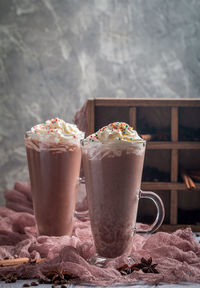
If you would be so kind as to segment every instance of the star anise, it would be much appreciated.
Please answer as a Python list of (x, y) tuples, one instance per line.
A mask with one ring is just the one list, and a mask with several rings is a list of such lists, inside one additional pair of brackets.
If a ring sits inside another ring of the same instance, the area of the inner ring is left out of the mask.
[(141, 258), (141, 263), (139, 263), (139, 266), (141, 270), (145, 273), (153, 273), (157, 274), (159, 273), (157, 269), (155, 267), (159, 264), (152, 264), (152, 258), (150, 257), (149, 259)]
[(152, 264), (152, 258), (150, 257), (149, 259), (141, 258), (141, 262), (140, 263), (136, 263), (129, 267), (128, 264), (125, 264), (121, 267), (117, 269), (123, 276), (131, 274), (133, 271), (137, 271), (141, 270), (145, 273), (153, 273), (157, 274), (159, 273), (157, 269), (155, 267), (158, 265), (156, 264)]

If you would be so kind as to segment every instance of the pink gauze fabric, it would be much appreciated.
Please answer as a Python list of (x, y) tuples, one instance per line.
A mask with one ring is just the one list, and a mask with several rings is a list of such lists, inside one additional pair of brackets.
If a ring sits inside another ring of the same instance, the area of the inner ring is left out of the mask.
[(194, 239), (193, 234), (190, 228), (179, 230), (171, 234), (160, 232), (154, 234), (147, 237), (135, 234), (133, 244), (132, 255), (136, 260), (140, 261), (142, 257), (152, 257), (154, 263), (158, 263), (157, 269), (159, 274), (144, 273), (141, 271), (136, 271), (129, 275), (123, 276), (116, 270), (124, 264), (129, 262), (127, 255), (108, 261), (104, 268), (100, 268), (89, 264), (87, 259), (95, 254), (95, 249), (93, 244), (89, 221), (82, 222), (75, 218), (74, 229), (72, 237), (67, 236), (57, 237), (37, 236), (35, 219), (33, 213), (32, 201), (30, 187), (28, 183), (17, 182), (12, 190), (5, 191), (6, 207), (0, 207), (0, 258), (11, 257), (16, 254), (22, 257), (29, 257), (36, 258), (43, 257), (47, 258), (45, 261), (36, 265), (30, 264), (25, 264), (15, 267), (0, 267), (0, 274), (14, 273), (31, 278), (43, 278), (48, 271), (63, 269), (80, 277), (82, 283), (91, 283), (101, 285), (110, 285), (116, 283), (136, 283), (142, 279), (145, 283), (156, 284), (161, 282), (176, 283), (184, 281), (193, 282), (200, 282), (200, 244)]
[(87, 102), (85, 102), (85, 103), (80, 110), (77, 111), (75, 115), (74, 122), (81, 131), (87, 132), (88, 126), (87, 121), (88, 123), (87, 114)]

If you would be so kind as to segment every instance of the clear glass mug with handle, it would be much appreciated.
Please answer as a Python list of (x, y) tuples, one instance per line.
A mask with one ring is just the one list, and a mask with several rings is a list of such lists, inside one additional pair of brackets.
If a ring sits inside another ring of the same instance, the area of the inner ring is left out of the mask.
[[(145, 140), (141, 139), (128, 145), (117, 143), (106, 143), (88, 142), (84, 140), (81, 141), (83, 164), (85, 180), (89, 214), (94, 242), (97, 255), (92, 259), (92, 263), (97, 264), (108, 258), (114, 258), (126, 253), (130, 255), (135, 233), (152, 233), (158, 229), (162, 223), (164, 218), (165, 212), (163, 203), (159, 196), (153, 192), (140, 190), (143, 167), (146, 144)], [(154, 223), (145, 230), (136, 230), (136, 220), (138, 208), (138, 203), (140, 198), (146, 198), (150, 199), (155, 203), (157, 210), (157, 214)], [(80, 213), (75, 212), (76, 216), (80, 218), (85, 217), (87, 212)]]

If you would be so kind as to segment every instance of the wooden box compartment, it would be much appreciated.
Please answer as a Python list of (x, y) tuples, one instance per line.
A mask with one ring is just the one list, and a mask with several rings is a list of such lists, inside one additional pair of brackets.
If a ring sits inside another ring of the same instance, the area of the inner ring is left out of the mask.
[(170, 156), (170, 150), (146, 150), (144, 164), (143, 172), (142, 181), (147, 182), (151, 181), (154, 182), (169, 182), (170, 180), (171, 159)]
[(137, 109), (136, 122), (137, 128), (137, 132), (141, 135), (146, 134), (150, 134), (151, 136), (150, 142), (151, 141), (170, 141), (171, 139), (171, 112), (169, 107), (138, 107)]
[[(93, 133), (102, 127), (112, 122), (126, 122), (135, 128), (141, 134), (151, 134), (151, 140), (147, 142), (146, 156), (144, 166), (143, 180), (140, 187), (144, 190), (154, 191), (162, 196), (164, 200), (166, 212), (165, 223), (170, 223), (170, 225), (162, 225), (162, 231), (172, 231), (180, 227), (185, 227), (185, 224), (196, 224), (191, 226), (194, 231), (200, 231), (200, 225), (198, 216), (194, 221), (186, 221), (187, 217), (183, 217), (182, 210), (185, 211), (182, 199), (187, 198), (186, 205), (189, 208), (192, 203), (191, 192), (197, 193), (197, 201), (200, 194), (200, 183), (196, 183), (196, 191), (192, 191), (188, 191), (180, 176), (181, 168), (188, 169), (193, 169), (200, 168), (200, 135), (199, 131), (200, 123), (200, 99), (159, 99), (155, 98), (135, 99), (121, 99), (99, 98), (97, 99), (89, 99), (87, 102), (87, 128), (86, 135)], [(145, 172), (148, 176), (148, 169), (158, 169), (157, 177), (145, 178)], [(149, 218), (145, 214), (145, 209), (140, 209), (141, 211), (138, 217)], [(158, 134), (160, 137), (153, 137)]]
[[(180, 182), (183, 182), (183, 180), (181, 176), (182, 171), (184, 170), (188, 171), (192, 170), (196, 170), (196, 169), (200, 170), (200, 150), (179, 150), (178, 156), (179, 160), (178, 179)], [(200, 190), (199, 193), (200, 195)]]
[[(183, 224), (192, 224), (196, 225), (200, 224), (200, 190), (192, 190), (190, 191), (186, 190), (182, 190), (178, 192), (178, 223)], [(194, 150), (179, 150), (178, 159), (179, 157), (179, 182), (183, 182), (182, 176), (181, 175), (183, 170), (189, 171), (192, 170), (200, 169), (200, 151)]]
[[(140, 199), (138, 209), (137, 221), (140, 222), (144, 223), (151, 224), (154, 222), (156, 215), (156, 208), (154, 202), (149, 199)], [(158, 190), (155, 192), (159, 195), (163, 202), (165, 207), (165, 212), (164, 224), (169, 224), (170, 222), (170, 191), (168, 190)]]
[(200, 141), (200, 111), (199, 107), (180, 107), (179, 110), (179, 141)]
[(200, 226), (200, 191), (194, 191), (180, 190), (178, 193), (178, 223), (181, 224), (190, 224)]
[(95, 125), (95, 131), (96, 131), (112, 122), (124, 122), (129, 123), (129, 108), (127, 107), (118, 107), (120, 106), (114, 107), (97, 107), (99, 106), (95, 107), (95, 120), (96, 118)]

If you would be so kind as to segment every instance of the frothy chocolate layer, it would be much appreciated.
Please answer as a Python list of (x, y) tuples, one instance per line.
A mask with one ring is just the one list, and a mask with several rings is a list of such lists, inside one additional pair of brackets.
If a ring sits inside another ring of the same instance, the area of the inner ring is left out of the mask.
[(131, 248), (133, 231), (136, 219), (138, 204), (138, 195), (140, 187), (145, 150), (143, 142), (140, 144), (144, 147), (140, 154), (134, 153), (135, 150), (128, 147), (120, 149), (120, 147), (116, 148), (114, 154), (111, 146), (110, 150), (106, 146), (106, 154), (103, 144), (98, 154), (91, 156), (89, 147), (83, 147), (83, 158), (84, 170), (86, 181), (86, 185), (91, 224), (95, 244), (97, 252), (100, 256), (111, 258), (119, 256), (126, 252), (129, 253)]
[(70, 146), (68, 150), (66, 146), (64, 151), (59, 147), (51, 149), (40, 149), (38, 150), (28, 146), (26, 146), (29, 170), (33, 199), (34, 211), (38, 228), (39, 234), (52, 236), (71, 235), (73, 226), (73, 218), (76, 200), (76, 193), (80, 168), (81, 158), (81, 148), (78, 146)]

